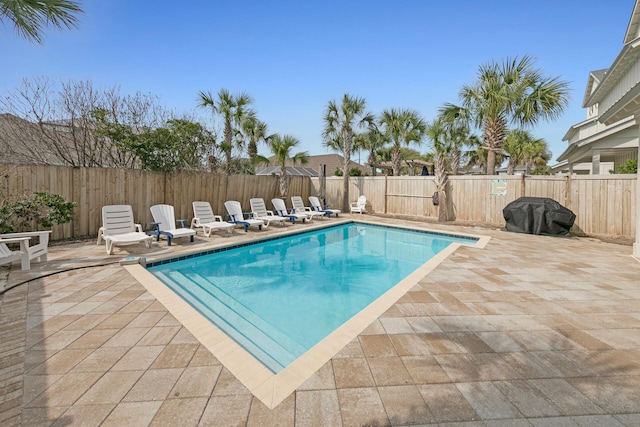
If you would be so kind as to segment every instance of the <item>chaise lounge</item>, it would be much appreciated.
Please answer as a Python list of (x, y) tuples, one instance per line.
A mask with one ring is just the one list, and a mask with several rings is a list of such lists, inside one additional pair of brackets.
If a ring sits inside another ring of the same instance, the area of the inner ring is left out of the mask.
[(140, 224), (135, 224), (131, 205), (107, 205), (102, 207), (102, 220), (103, 226), (99, 229), (98, 244), (103, 239), (106, 244), (106, 251), (108, 255), (112, 254), (114, 246), (119, 246), (140, 243), (144, 243), (147, 248), (150, 248), (152, 237), (143, 232)]
[(224, 221), (220, 215), (214, 215), (213, 211), (209, 202), (203, 201), (194, 201), (192, 204), (194, 215), (191, 224), (191, 229), (199, 228), (203, 228), (203, 232), (206, 237), (209, 237), (214, 230), (225, 230), (229, 233), (232, 233), (235, 224)]
[(272, 202), (275, 212), (282, 217), (289, 218), (294, 225), (296, 220), (297, 219), (302, 220), (303, 223), (305, 223), (307, 219), (311, 220), (310, 216), (303, 213), (293, 213), (295, 212), (288, 213), (284, 200), (279, 198), (273, 198)]
[(259, 230), (263, 230), (262, 229), (265, 224), (265, 221), (260, 219), (255, 219), (249, 218), (245, 219), (241, 207), (240, 202), (236, 201), (225, 201), (225, 207), (228, 212), (230, 220), (234, 224), (243, 226), (246, 233), (250, 226), (257, 226)]
[(264, 227), (267, 228), (272, 221), (280, 223), (283, 227), (285, 222), (288, 218), (277, 215), (276, 216), (273, 212), (266, 209), (266, 205), (263, 198), (253, 198), (250, 199), (251, 211), (252, 218), (257, 219), (263, 220), (265, 223)]
[(328, 208), (322, 206), (318, 197), (316, 196), (309, 196), (309, 200), (311, 207), (311, 209), (318, 212), (322, 212), (326, 213), (329, 218), (330, 218), (333, 213), (337, 218), (341, 212), (341, 210)]
[[(150, 210), (155, 222), (150, 223), (153, 227), (152, 231), (146, 232), (150, 235), (156, 235), (156, 241), (159, 241), (161, 235), (167, 237), (168, 246), (171, 246), (172, 240), (173, 238), (189, 237), (191, 242), (193, 242), (196, 232), (194, 229), (185, 227), (186, 219), (175, 220), (174, 207), (170, 205), (162, 204), (151, 206)], [(181, 227), (176, 229), (176, 223), (180, 223)]]
[(307, 215), (311, 219), (319, 217), (323, 217), (327, 215), (325, 212), (320, 212), (313, 210), (309, 207), (306, 207), (301, 196), (291, 196), (291, 200), (293, 208), (293, 213), (298, 214), (303, 214)]

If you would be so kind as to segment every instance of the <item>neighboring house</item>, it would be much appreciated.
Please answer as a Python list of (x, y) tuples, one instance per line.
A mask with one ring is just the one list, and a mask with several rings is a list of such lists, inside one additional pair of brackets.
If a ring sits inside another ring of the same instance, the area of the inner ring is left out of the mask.
[[(622, 49), (606, 72), (599, 75), (598, 83), (588, 87), (583, 106), (590, 109), (598, 109), (594, 116), (598, 123), (605, 126), (616, 134), (626, 136), (625, 141), (618, 144), (611, 144), (614, 152), (617, 145), (619, 153), (623, 153), (631, 158), (635, 139), (635, 154), (633, 158), (638, 159), (640, 128), (638, 124), (640, 120), (640, 0), (636, 0), (634, 6), (624, 39)], [(633, 255), (640, 260), (640, 172), (638, 172), (636, 186), (636, 207), (635, 212), (636, 238), (633, 247)], [(603, 153), (608, 154), (610, 149), (596, 149), (592, 158), (592, 164), (602, 160)], [(608, 133), (603, 128), (602, 133)]]
[(597, 93), (602, 84), (606, 82), (611, 69), (604, 69), (590, 72), (582, 106), (587, 109), (587, 119), (571, 127), (562, 140), (568, 142), (568, 148), (556, 159), (559, 163), (551, 167), (552, 173), (589, 174), (593, 175), (608, 174), (619, 165), (625, 164), (628, 159), (637, 159), (639, 138), (636, 119), (631, 115), (616, 121), (610, 121), (606, 124), (601, 121), (602, 109), (597, 101)]
[(51, 150), (49, 145), (44, 140), (42, 131), (38, 124), (33, 123), (11, 114), (0, 114), (0, 163), (17, 164), (38, 164), (61, 165), (65, 164), (64, 160)]
[(43, 164), (61, 166), (113, 167), (122, 164), (117, 162), (120, 156), (117, 151), (106, 146), (93, 135), (94, 125), (86, 120), (79, 118), (73, 121), (69, 120), (48, 121), (36, 123), (11, 114), (0, 114), (0, 163), (27, 164)]
[[(306, 176), (315, 177), (319, 176), (319, 171), (312, 168), (307, 167), (303, 167), (295, 166), (297, 167), (286, 166), (286, 174), (292, 176)], [(268, 166), (264, 167), (255, 167), (255, 175), (275, 175), (279, 176), (281, 171), (280, 166)]]
[[(519, 165), (514, 168), (514, 175), (522, 175), (526, 173), (526, 171), (527, 167), (523, 165)], [(496, 169), (496, 174), (499, 175), (508, 175), (508, 168), (506, 167), (502, 167), (498, 169)]]
[[(336, 169), (341, 169), (344, 158), (340, 155), (336, 154), (329, 154), (325, 155), (316, 155), (308, 157), (308, 162), (302, 165), (298, 162), (294, 165), (292, 161), (288, 160), (285, 164), (287, 168), (287, 174), (296, 175), (319, 176), (320, 165), (326, 165), (326, 176), (330, 177), (335, 175)], [(274, 173), (279, 175), (279, 167), (271, 166), (267, 167), (260, 167), (256, 168), (256, 175), (270, 175)], [(349, 169), (356, 168), (361, 170), (363, 175), (371, 173), (369, 168), (351, 160)], [(268, 158), (274, 166), (275, 157)], [(315, 175), (311, 175), (308, 169), (315, 171)]]
[[(434, 167), (434, 163), (418, 159), (403, 159), (401, 162), (401, 166), (400, 175), (419, 176), (425, 175), (426, 176), (435, 174)], [(386, 161), (375, 164), (377, 167), (382, 170), (384, 174), (389, 175), (393, 174), (393, 163), (390, 161)]]

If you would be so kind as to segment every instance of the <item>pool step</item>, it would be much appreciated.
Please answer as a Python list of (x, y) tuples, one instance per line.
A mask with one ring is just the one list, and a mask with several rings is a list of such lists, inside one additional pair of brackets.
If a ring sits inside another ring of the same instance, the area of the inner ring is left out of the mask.
[(226, 333), (275, 373), (280, 371), (306, 350), (294, 342), (280, 331), (251, 312), (238, 301), (197, 273), (190, 272), (188, 276), (178, 271), (174, 271), (167, 274), (163, 272), (156, 272), (157, 276), (166, 284), (179, 294), (192, 306)]
[(190, 278), (205, 290), (210, 289), (215, 293), (214, 296), (237, 313), (252, 326), (257, 330), (268, 336), (277, 345), (286, 349), (289, 353), (299, 355), (307, 350), (275, 326), (258, 315), (248, 308), (237, 299), (230, 295), (223, 289), (211, 282), (201, 275), (197, 273), (191, 273)]

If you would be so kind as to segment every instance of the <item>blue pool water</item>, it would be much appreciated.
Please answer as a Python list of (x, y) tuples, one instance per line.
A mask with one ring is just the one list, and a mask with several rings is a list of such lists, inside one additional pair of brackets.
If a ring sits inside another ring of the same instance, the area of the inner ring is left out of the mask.
[(453, 242), (472, 243), (472, 239), (388, 227), (349, 223), (327, 228), (224, 249), (208, 254), (150, 266), (148, 270), (252, 354), (273, 372), (277, 373), (436, 254)]

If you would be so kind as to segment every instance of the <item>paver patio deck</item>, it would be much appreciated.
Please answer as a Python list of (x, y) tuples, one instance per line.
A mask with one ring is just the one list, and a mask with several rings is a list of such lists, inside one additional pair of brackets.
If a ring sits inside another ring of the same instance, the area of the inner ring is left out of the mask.
[(545, 426), (640, 425), (640, 263), (630, 256), (632, 247), (606, 243), (590, 238), (557, 238), (516, 234), (489, 229), (432, 224), (381, 218), (383, 222), (492, 237), (485, 249), (462, 247), (449, 257), (272, 411), (265, 407), (139, 283), (115, 261), (134, 253), (149, 258), (282, 232), (277, 226), (264, 231), (196, 238), (196, 242), (155, 243), (150, 251), (137, 246), (118, 248), (110, 258), (96, 242), (51, 246), (49, 263), (34, 264), (32, 272), (0, 269), (0, 286), (10, 287), (30, 278), (34, 279), (3, 293), (0, 306), (0, 426), (87, 425), (181, 425), (331, 426), (392, 425)]

